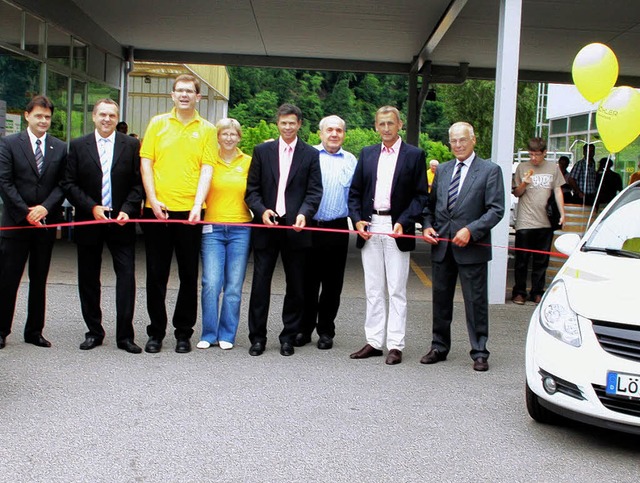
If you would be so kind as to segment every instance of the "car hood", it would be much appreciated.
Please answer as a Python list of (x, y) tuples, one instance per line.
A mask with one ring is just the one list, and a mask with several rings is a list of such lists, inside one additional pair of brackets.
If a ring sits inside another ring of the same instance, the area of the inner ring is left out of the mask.
[(560, 276), (565, 282), (570, 305), (573, 310), (580, 315), (590, 319), (621, 323), (640, 326), (640, 318), (638, 311), (640, 296), (638, 285), (640, 269), (640, 259), (636, 259), (617, 257), (595, 252), (576, 252), (567, 261), (560, 272)]

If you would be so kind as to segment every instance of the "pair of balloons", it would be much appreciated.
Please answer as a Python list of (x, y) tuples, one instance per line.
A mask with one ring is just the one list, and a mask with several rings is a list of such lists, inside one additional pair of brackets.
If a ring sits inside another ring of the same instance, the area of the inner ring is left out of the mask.
[(640, 94), (635, 89), (625, 86), (613, 88), (618, 77), (619, 68), (617, 59), (613, 51), (606, 45), (599, 43), (592, 43), (581, 49), (574, 59), (572, 70), (572, 74), (575, 85), (586, 100), (592, 103), (602, 100), (596, 114), (596, 124), (602, 140), (607, 150), (613, 153), (619, 152), (636, 139), (640, 133)]

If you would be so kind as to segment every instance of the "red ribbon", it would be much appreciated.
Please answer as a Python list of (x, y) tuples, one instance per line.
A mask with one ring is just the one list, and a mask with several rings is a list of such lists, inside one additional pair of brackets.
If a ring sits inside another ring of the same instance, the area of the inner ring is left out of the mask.
[[(161, 220), (157, 219), (135, 219), (123, 220), (108, 219), (104, 220), (92, 220), (76, 222), (67, 222), (37, 226), (32, 225), (15, 227), (0, 227), (0, 231), (10, 230), (72, 227), (115, 223), (119, 224), (128, 223), (176, 223), (196, 225), (220, 225), (237, 226), (255, 228), (280, 229), (293, 229), (294, 227), (287, 225), (269, 225), (250, 223), (225, 223), (205, 221), (189, 222), (184, 220), (172, 219)], [(547, 255), (564, 258), (568, 258), (568, 256), (559, 252), (554, 252), (530, 249), (510, 247), (480, 243), (476, 245), (500, 248), (515, 251), (520, 251)], [(312, 227), (306, 226), (300, 230), (324, 232), (343, 233), (351, 233), (358, 234), (358, 230), (350, 230), (344, 229)], [(423, 236), (406, 234), (392, 235), (388, 233), (368, 232), (373, 235), (383, 235), (392, 236), (398, 238), (411, 238), (423, 240)], [(446, 238), (438, 237), (439, 241), (453, 242)]]

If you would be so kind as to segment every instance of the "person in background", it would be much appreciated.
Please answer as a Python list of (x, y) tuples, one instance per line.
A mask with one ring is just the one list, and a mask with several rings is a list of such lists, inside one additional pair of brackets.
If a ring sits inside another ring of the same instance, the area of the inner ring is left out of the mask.
[(94, 106), (92, 118), (95, 126), (94, 132), (71, 141), (66, 172), (62, 185), (68, 200), (75, 207), (75, 221), (80, 222), (93, 220), (104, 221), (112, 218), (123, 223), (105, 223), (74, 227), (74, 238), (77, 245), (78, 277), (78, 287), (83, 317), (88, 330), (80, 346), (80, 350), (90, 350), (103, 344), (105, 333), (102, 323), (103, 315), (100, 305), (101, 293), (100, 278), (103, 248), (105, 243), (111, 253), (116, 279), (116, 340), (118, 348), (134, 354), (143, 351), (135, 344), (133, 321), (136, 295), (135, 272), (135, 252), (136, 232), (134, 223), (125, 223), (130, 219), (139, 218), (144, 193), (140, 175), (140, 146), (137, 140), (115, 130), (120, 108), (115, 101), (106, 98), (97, 101)]
[(433, 333), (430, 351), (419, 361), (424, 364), (432, 364), (446, 360), (451, 347), (451, 328), (456, 281), (459, 275), (465, 306), (467, 329), (471, 346), (470, 354), (475, 372), (489, 370), (487, 345), (489, 325), (488, 300), (488, 261), (492, 258), (491, 229), (504, 217), (505, 201), (502, 171), (498, 165), (477, 156), (474, 149), (476, 142), (473, 126), (465, 122), (456, 122), (449, 128), (449, 142), (455, 159), (439, 166), (432, 191), (425, 209), (422, 226), (425, 241), (432, 245), (433, 285)]
[(635, 172), (630, 176), (629, 185), (633, 184), (636, 181), (640, 180), (640, 154), (638, 157), (638, 165), (637, 163), (638, 170)]
[(190, 341), (197, 318), (198, 296), (198, 278), (202, 228), (193, 222), (200, 222), (203, 203), (210, 187), (215, 153), (218, 148), (215, 126), (199, 115), (196, 106), (201, 97), (199, 79), (189, 74), (181, 74), (174, 80), (172, 95), (174, 106), (171, 112), (158, 115), (151, 119), (143, 140), (140, 154), (142, 178), (146, 194), (143, 218), (155, 220), (182, 220), (182, 223), (142, 223), (142, 229), (144, 234), (147, 271), (147, 307), (151, 323), (147, 326), (148, 341), (144, 350), (149, 353), (160, 352), (168, 323), (166, 295), (172, 260), (175, 251), (180, 283), (172, 321), (176, 340), (175, 352), (186, 353), (192, 351)]
[(597, 188), (597, 176), (594, 156), (595, 156), (595, 144), (585, 144), (583, 147), (583, 158), (574, 165), (570, 173), (569, 182), (579, 203), (590, 206), (594, 204)]
[(196, 347), (204, 350), (217, 343), (221, 349), (226, 350), (233, 348), (239, 323), (242, 291), (250, 248), (250, 227), (233, 225), (251, 222), (251, 214), (244, 200), (248, 173), (251, 157), (245, 154), (237, 147), (242, 137), (242, 130), (238, 121), (230, 118), (223, 118), (216, 125), (219, 148), (214, 157), (213, 174), (210, 188), (206, 199), (205, 222), (213, 222), (202, 227), (202, 291), (201, 295), (202, 313), (202, 336)]
[(116, 131), (126, 135), (127, 133), (128, 135), (128, 125), (125, 121), (121, 121), (116, 124)]
[(434, 159), (429, 162), (429, 169), (427, 172), (428, 191), (431, 192), (431, 189), (436, 172), (437, 168), (439, 164), (439, 160)]
[(400, 237), (400, 235), (415, 235), (415, 223), (420, 216), (428, 197), (426, 171), (426, 157), (423, 150), (405, 143), (398, 134), (403, 125), (398, 109), (392, 106), (382, 106), (376, 113), (375, 126), (382, 143), (362, 148), (349, 193), (349, 211), (352, 222), (358, 232), (356, 245), (361, 251), (366, 297), (366, 308), (364, 326), (366, 345), (350, 355), (350, 359), (363, 359), (383, 355), (382, 346), (386, 344), (388, 352), (385, 364), (392, 365), (401, 363), (405, 340), (407, 311), (406, 288), (410, 265), (410, 252), (415, 249), (416, 240), (412, 237)]
[(598, 180), (598, 185), (600, 186), (600, 190), (596, 204), (598, 208), (606, 206), (609, 202), (613, 200), (617, 194), (623, 189), (622, 179), (620, 175), (613, 170), (613, 160), (606, 157), (599, 159)]
[(529, 139), (528, 146), (530, 160), (519, 164), (514, 177), (513, 195), (519, 198), (515, 230), (515, 261), (514, 268), (515, 284), (512, 291), (512, 302), (518, 305), (524, 305), (527, 299), (527, 278), (529, 259), (532, 259), (530, 301), (535, 304), (539, 303), (544, 292), (546, 276), (553, 234), (553, 230), (547, 214), (546, 208), (550, 195), (554, 196), (561, 216), (560, 225), (564, 222), (564, 200), (562, 189), (565, 180), (557, 164), (546, 161), (547, 146), (545, 140), (538, 137)]
[(294, 342), (294, 346), (303, 346), (311, 341), (311, 335), (315, 329), (319, 337), (317, 347), (322, 350), (332, 349), (335, 335), (335, 319), (339, 309), (349, 242), (348, 223), (348, 193), (357, 161), (354, 155), (342, 149), (347, 125), (340, 117), (333, 115), (322, 119), (319, 124), (321, 143), (314, 147), (319, 150), (323, 190), (322, 199), (317, 212), (310, 221), (309, 226), (322, 228), (346, 230), (342, 233), (316, 231), (312, 231), (312, 246), (307, 255), (305, 273), (304, 315), (301, 328)]
[(561, 188), (562, 188), (564, 203), (574, 203), (573, 191), (569, 182), (570, 175), (568, 169), (569, 163), (570, 165), (570, 160), (568, 156), (560, 156), (557, 163), (564, 180), (564, 183)]
[(54, 109), (53, 103), (46, 96), (38, 95), (29, 100), (24, 113), (28, 128), (23, 132), (0, 138), (0, 195), (4, 203), (1, 227), (42, 227), (37, 229), (0, 230), (0, 349), (5, 347), (7, 337), (11, 331), (18, 291), (25, 266), (28, 260), (29, 286), (26, 324), (24, 330), (24, 341), (40, 347), (50, 347), (51, 343), (42, 334), (45, 323), (46, 299), (46, 284), (57, 229), (41, 228), (49, 224), (63, 222), (61, 205), (64, 199), (64, 194), (59, 184), (64, 174), (67, 156), (67, 144), (48, 133)]

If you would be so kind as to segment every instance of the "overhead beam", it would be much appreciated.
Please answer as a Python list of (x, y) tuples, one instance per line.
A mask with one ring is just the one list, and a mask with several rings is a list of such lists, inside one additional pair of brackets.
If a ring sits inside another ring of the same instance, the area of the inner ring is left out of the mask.
[(437, 23), (433, 31), (416, 57), (411, 69), (420, 72), (426, 62), (430, 60), (431, 55), (435, 50), (444, 36), (453, 24), (460, 13), (466, 4), (468, 0), (452, 0), (440, 19)]
[(408, 75), (410, 63), (367, 61), (344, 59), (312, 58), (275, 56), (228, 54), (224, 53), (212, 53), (135, 49), (135, 57), (137, 61), (204, 64), (232, 66), (245, 66), (269, 68), (356, 72), (362, 72), (384, 74), (397, 74)]

